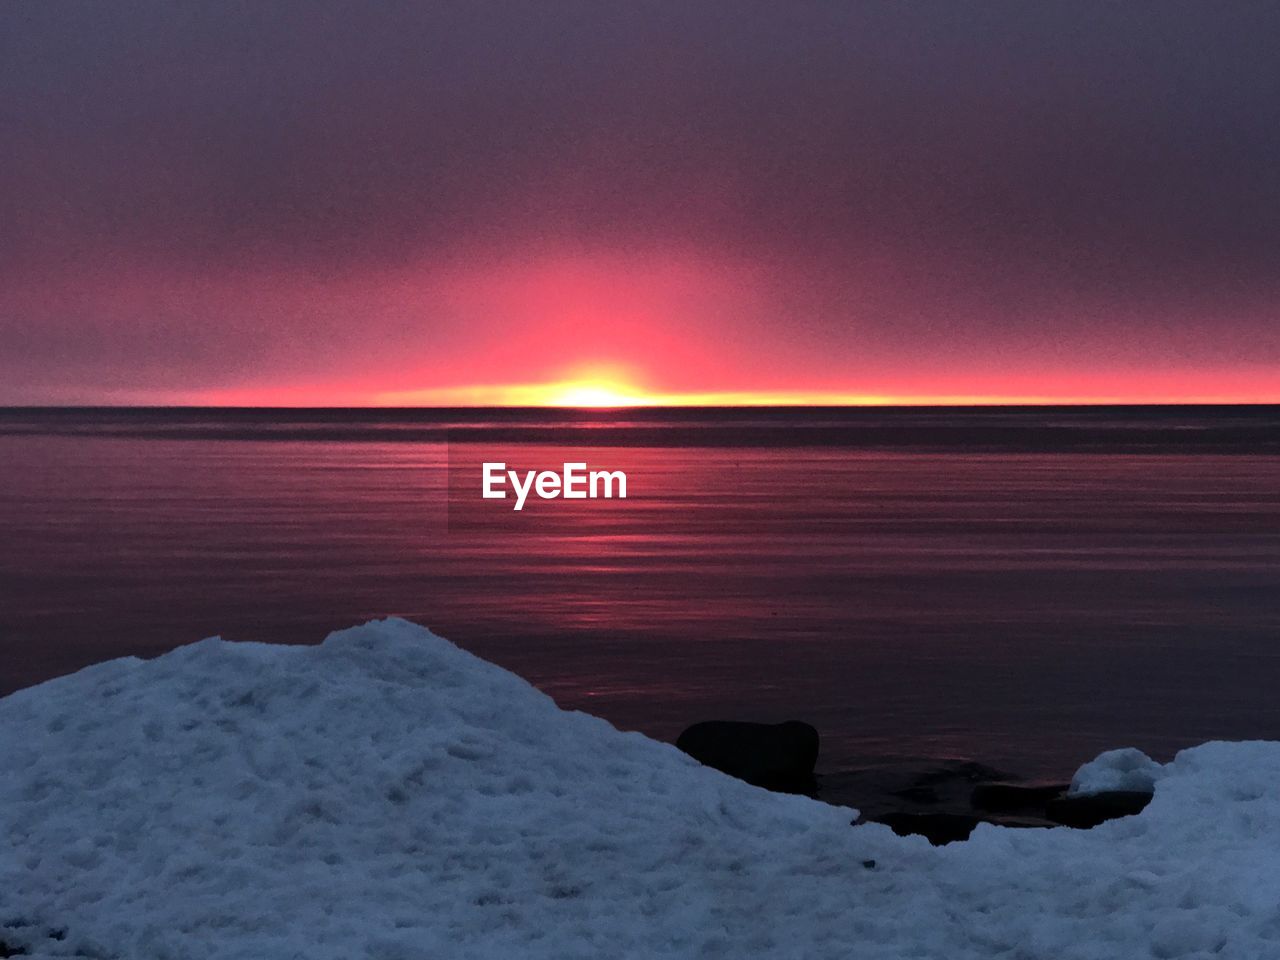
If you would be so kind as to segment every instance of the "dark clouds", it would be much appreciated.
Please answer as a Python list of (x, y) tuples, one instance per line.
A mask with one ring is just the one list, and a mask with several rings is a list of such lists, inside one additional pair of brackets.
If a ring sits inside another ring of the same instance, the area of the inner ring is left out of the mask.
[[(13, 337), (3, 365), (14, 374), (26, 350), (29, 383), (57, 375), (60, 356), (91, 372), (94, 354), (76, 348), (76, 331), (96, 331), (123, 356), (147, 343), (157, 369), (137, 381), (164, 383), (166, 343), (179, 337), (156, 314), (198, 316), (186, 378), (246, 364), (233, 330), (272, 326), (253, 296), (264, 264), (322, 286), (389, 270), (454, 267), (570, 252), (613, 257), (631, 250), (692, 251), (703, 259), (756, 264), (775, 290), (745, 322), (830, 356), (856, 319), (862, 354), (892, 360), (896, 344), (942, 355), (977, 336), (1012, 354), (1083, 363), (1096, 355), (1276, 365), (1280, 251), (1280, 7), (1270, 3), (528, 3), (54, 3), (11, 3), (0, 10), (0, 109), (6, 160), (0, 191), (0, 279), (19, 295), (0, 295), (0, 336)], [(111, 300), (112, 278), (160, 275), (189, 292), (130, 312)], [(298, 305), (298, 318), (252, 339), (277, 364), (314, 314)], [(190, 284), (225, 284), (221, 313), (203, 308)], [(428, 303), (421, 328), (449, 325), (448, 311)], [(290, 366), (306, 371), (305, 346)]]

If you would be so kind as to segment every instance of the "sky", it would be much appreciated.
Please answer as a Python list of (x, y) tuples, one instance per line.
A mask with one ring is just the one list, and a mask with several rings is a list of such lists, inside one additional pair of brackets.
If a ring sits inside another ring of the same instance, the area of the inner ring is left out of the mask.
[(572, 402), (1280, 401), (1280, 4), (1248, 2), (756, 2), (281, 2), (42, 2), (0, 5), (0, 403), (453, 404)]

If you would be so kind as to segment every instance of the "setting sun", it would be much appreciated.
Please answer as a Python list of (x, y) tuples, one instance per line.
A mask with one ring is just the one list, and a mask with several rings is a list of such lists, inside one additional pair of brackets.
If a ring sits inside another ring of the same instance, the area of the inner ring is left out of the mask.
[(547, 384), (543, 388), (546, 394), (539, 405), (569, 407), (608, 408), (641, 405), (650, 402), (636, 389), (623, 384), (600, 381), (568, 381), (570, 382)]
[(385, 393), (378, 397), (378, 402), (385, 405), (430, 405), (556, 407), (603, 409), (647, 405), (667, 405), (669, 398), (650, 393), (636, 385), (626, 372), (608, 368), (591, 367), (587, 369), (580, 368), (564, 379), (538, 383), (495, 384), (456, 388), (444, 388)]

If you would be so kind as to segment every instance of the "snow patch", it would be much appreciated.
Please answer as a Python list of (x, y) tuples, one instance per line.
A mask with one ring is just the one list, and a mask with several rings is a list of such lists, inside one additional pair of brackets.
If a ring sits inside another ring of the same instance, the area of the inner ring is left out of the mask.
[(1164, 767), (1136, 748), (1123, 748), (1105, 752), (1079, 768), (1072, 780), (1069, 791), (1073, 796), (1111, 791), (1131, 791), (1149, 793), (1154, 792), (1156, 782), (1164, 775)]
[(854, 811), (756, 789), (703, 767), (671, 748), (580, 713), (565, 712), (527, 683), (406, 621), (386, 620), (335, 633), (317, 648), (203, 641), (150, 661), (117, 660), (0, 699), (0, 925), (0, 939), (24, 937), (32, 957), (85, 956), (131, 960), (510, 958), (898, 958), (1093, 960), (1211, 955), (1228, 960), (1280, 955), (1280, 744), (1211, 744), (1183, 753), (1161, 770), (1154, 799), (1144, 813), (1087, 831), (977, 828), (971, 840), (938, 849), (875, 824), (849, 827)]

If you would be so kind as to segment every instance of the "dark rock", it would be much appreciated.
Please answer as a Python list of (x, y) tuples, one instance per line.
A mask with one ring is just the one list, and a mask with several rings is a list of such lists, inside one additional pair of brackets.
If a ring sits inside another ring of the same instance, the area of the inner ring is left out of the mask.
[(679, 749), (706, 765), (755, 785), (796, 790), (811, 789), (819, 749), (819, 734), (813, 726), (799, 721), (789, 721), (775, 725), (736, 721), (709, 721), (692, 725), (681, 734), (676, 743)]
[(979, 821), (1012, 828), (1092, 827), (1111, 819), (1136, 814), (1150, 801), (1150, 792), (1113, 791), (1084, 795), (1069, 795), (1066, 782), (1020, 779), (974, 761), (953, 759), (890, 758), (863, 766), (818, 776), (816, 797), (831, 803), (849, 806), (859, 811), (859, 823), (877, 822), (890, 826), (898, 835), (919, 834), (938, 844), (966, 839)]
[(970, 801), (973, 808), (996, 813), (1010, 813), (1044, 808), (1047, 803), (1065, 793), (1069, 785), (1064, 783), (1022, 783), (997, 782), (979, 784), (973, 788)]
[(934, 845), (943, 845), (951, 842), (967, 840), (973, 830), (981, 820), (975, 816), (951, 813), (916, 813), (896, 812), (879, 816), (872, 821), (888, 825), (898, 836), (921, 835)]
[(1139, 791), (1107, 791), (1098, 793), (1062, 796), (1049, 801), (1044, 809), (1047, 818), (1061, 825), (1078, 828), (1091, 828), (1109, 820), (1137, 814), (1145, 808), (1152, 798), (1152, 794)]
[(862, 861), (862, 866), (866, 869), (876, 869), (877, 861), (873, 859), (870, 859)]

